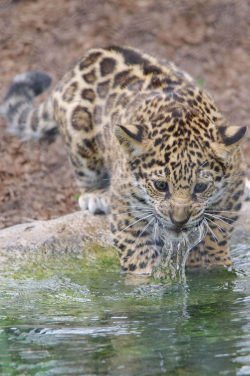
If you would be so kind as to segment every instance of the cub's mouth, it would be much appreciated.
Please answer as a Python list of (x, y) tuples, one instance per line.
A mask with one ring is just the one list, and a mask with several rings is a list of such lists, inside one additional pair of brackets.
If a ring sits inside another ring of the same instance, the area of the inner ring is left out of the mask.
[(204, 218), (200, 218), (199, 220), (194, 223), (187, 225), (187, 224), (183, 226), (177, 226), (173, 224), (165, 223), (166, 224), (161, 223), (162, 230), (167, 232), (173, 237), (179, 238), (183, 233), (187, 233), (186, 234), (193, 232), (195, 230), (199, 229), (202, 224), (203, 224), (204, 220)]

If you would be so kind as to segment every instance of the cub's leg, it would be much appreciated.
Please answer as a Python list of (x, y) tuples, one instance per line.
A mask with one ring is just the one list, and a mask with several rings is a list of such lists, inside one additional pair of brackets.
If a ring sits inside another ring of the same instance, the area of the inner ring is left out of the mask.
[(81, 147), (81, 153), (74, 153), (74, 151), (70, 150), (70, 158), (73, 168), (76, 181), (80, 189), (79, 205), (82, 210), (89, 210), (93, 214), (109, 214), (109, 193), (108, 191), (110, 178), (103, 161), (99, 156), (98, 149), (95, 153), (92, 149), (96, 149), (96, 145), (95, 141), (92, 141), (91, 145), (87, 142), (88, 146), (85, 151), (85, 153)]
[[(231, 266), (232, 262), (231, 260), (229, 247), (232, 233), (234, 229), (235, 222), (238, 218), (245, 187), (244, 179), (239, 179), (239, 181), (231, 185), (233, 186), (228, 191), (228, 197), (226, 194), (217, 207), (207, 210), (205, 215), (207, 223), (206, 225), (207, 229), (207, 233), (203, 241), (191, 250), (186, 265), (191, 268), (197, 268), (201, 266), (208, 268), (215, 265), (222, 266)], [(219, 206), (224, 209), (219, 210)]]
[(66, 135), (66, 143), (68, 148), (70, 159), (73, 169), (76, 181), (80, 189), (79, 205), (81, 209), (88, 210), (93, 214), (98, 214), (102, 213), (106, 214), (109, 212), (108, 193), (109, 185), (110, 181), (109, 174), (104, 161), (100, 154), (99, 143), (93, 133), (90, 135), (81, 130), (72, 134), (69, 141)]
[(111, 200), (111, 204), (110, 227), (113, 234), (114, 244), (118, 250), (121, 265), (124, 271), (128, 271), (140, 274), (151, 274), (153, 267), (159, 264), (162, 246), (157, 236), (156, 225), (154, 217), (148, 208), (141, 206), (134, 207), (129, 205), (126, 201), (120, 198), (114, 199), (114, 195), (112, 193)]
[(232, 265), (229, 249), (231, 234), (232, 225), (225, 222), (223, 223), (220, 221), (212, 221), (215, 223), (209, 223), (209, 228), (207, 228), (207, 233), (203, 241), (196, 246), (191, 250), (187, 260), (186, 266), (189, 268), (195, 268), (204, 267), (208, 268), (215, 265), (222, 266), (227, 266), (227, 267)]
[[(55, 119), (58, 125), (59, 130), (67, 146), (77, 183), (80, 189), (81, 195), (79, 199), (79, 206), (83, 209), (88, 209), (92, 214), (109, 212), (108, 198), (109, 178), (109, 173), (103, 157), (105, 153), (105, 143), (103, 139), (102, 132), (103, 125), (100, 113), (97, 114), (97, 108), (101, 113), (102, 107), (102, 103), (99, 104), (95, 94), (95, 87), (93, 82), (86, 82), (83, 78), (87, 73), (83, 74), (83, 70), (77, 67), (70, 76), (69, 82), (64, 82), (55, 90), (54, 97), (54, 107)], [(93, 70), (93, 67), (89, 68)]]

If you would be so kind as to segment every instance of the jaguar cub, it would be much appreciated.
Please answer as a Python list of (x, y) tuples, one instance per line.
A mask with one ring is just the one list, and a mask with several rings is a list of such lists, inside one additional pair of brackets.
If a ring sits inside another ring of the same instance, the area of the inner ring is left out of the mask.
[(247, 127), (230, 126), (216, 107), (210, 96), (195, 84), (191, 77), (169, 62), (160, 63), (157, 59), (132, 48), (110, 47), (90, 50), (82, 60), (63, 77), (46, 101), (36, 108), (32, 107), (32, 99), (50, 86), (50, 79), (44, 72), (30, 72), (16, 76), (8, 90), (2, 110), (7, 120), (8, 130), (23, 140), (53, 139), (58, 129), (64, 139), (81, 193), (79, 204), (82, 209), (87, 209), (92, 213), (104, 213), (108, 215), (115, 246), (118, 250), (122, 267), (126, 271), (150, 274), (155, 266), (160, 265), (163, 253), (171, 249), (175, 253), (180, 244), (190, 250), (186, 265), (195, 267), (217, 265), (230, 265), (229, 242), (241, 203), (244, 187), (244, 173), (240, 145)]

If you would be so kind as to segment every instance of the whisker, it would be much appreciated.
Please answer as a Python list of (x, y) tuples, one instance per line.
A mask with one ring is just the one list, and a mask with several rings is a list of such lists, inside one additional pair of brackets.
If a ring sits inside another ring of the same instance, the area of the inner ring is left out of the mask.
[(158, 226), (159, 226), (157, 221), (155, 221), (154, 228), (153, 233), (154, 231), (154, 235), (153, 236), (155, 244), (156, 244), (156, 239), (158, 230)]
[(205, 228), (205, 225), (204, 227), (203, 222), (199, 227), (199, 236), (200, 234), (199, 238), (199, 242), (204, 238), (207, 232), (207, 228)]
[(154, 220), (156, 218), (152, 218), (143, 229), (140, 233), (137, 239), (139, 239), (146, 230), (151, 224)]
[(200, 169), (209, 162), (208, 161), (207, 159), (204, 163), (199, 166), (199, 170)]
[(140, 233), (138, 237), (137, 237), (133, 247), (133, 251), (135, 250), (136, 246), (137, 245), (140, 238), (146, 230), (151, 224), (155, 219), (154, 216), (145, 226), (141, 232)]
[(121, 208), (132, 208), (141, 209), (145, 208), (148, 209), (149, 207), (148, 205), (144, 204), (134, 203), (136, 204), (129, 202), (128, 204), (120, 205), (118, 206)]
[(224, 234), (225, 231), (226, 230), (217, 223), (215, 222), (210, 218), (206, 217), (205, 216), (206, 220), (208, 220), (214, 224), (220, 231), (221, 232), (223, 232)]
[[(239, 222), (230, 218), (225, 217), (216, 215), (210, 213), (206, 213), (206, 215), (207, 215), (226, 224), (226, 225), (233, 226), (234, 226), (235, 223), (237, 223)], [(232, 222), (230, 223), (226, 222), (225, 220), (228, 220)]]
[(216, 210), (206, 209), (206, 212), (217, 213), (225, 213), (234, 214), (238, 214), (238, 212), (236, 211), (222, 210)]
[(240, 172), (242, 173), (231, 175), (229, 175), (231, 176), (227, 178), (223, 178), (224, 181), (229, 179), (241, 177), (245, 177), (246, 176), (245, 172)]
[(143, 210), (150, 210), (152, 211), (153, 209), (147, 205), (136, 205), (136, 204), (134, 205), (130, 203), (127, 206), (126, 204), (117, 206), (118, 209), (121, 209), (134, 210), (134, 209), (138, 211)]
[(126, 214), (133, 214), (138, 213), (137, 217), (139, 214), (145, 215), (143, 214), (149, 214), (149, 213), (153, 214), (152, 211), (153, 210), (141, 211), (143, 210), (138, 211), (140, 210), (133, 210), (131, 211), (121, 212), (117, 213), (121, 215)]
[(151, 215), (148, 215), (137, 220), (131, 224), (127, 226), (119, 232), (122, 232), (129, 228), (133, 226), (137, 223), (141, 221), (145, 220), (145, 219), (150, 217), (154, 215), (153, 214), (149, 214)]
[(218, 240), (211, 228), (208, 223), (206, 217), (204, 220), (206, 225), (208, 229), (211, 233), (216, 242), (218, 242)]
[(119, 214), (134, 213), (140, 213), (138, 214), (145, 213), (153, 213), (153, 209), (149, 207), (139, 207), (133, 206), (135, 207), (123, 206), (125, 207), (121, 207), (117, 209), (124, 210), (124, 213), (123, 211), (119, 212)]
[(234, 175), (227, 178), (222, 178), (222, 181), (225, 182), (234, 182), (236, 183), (237, 182), (236, 178), (237, 179), (240, 177), (244, 178), (244, 176), (239, 174), (240, 175)]

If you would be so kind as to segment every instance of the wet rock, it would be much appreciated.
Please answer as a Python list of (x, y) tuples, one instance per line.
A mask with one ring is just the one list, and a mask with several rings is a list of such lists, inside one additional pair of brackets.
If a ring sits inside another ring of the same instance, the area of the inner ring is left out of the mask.
[[(111, 246), (112, 242), (111, 236), (109, 232), (105, 216), (95, 216), (90, 214), (86, 211), (79, 211), (74, 213), (51, 220), (45, 221), (36, 221), (29, 223), (17, 225), (4, 229), (0, 231), (0, 263), (6, 265), (12, 262), (17, 264), (39, 254), (52, 254), (50, 253), (62, 254), (69, 253), (81, 256), (90, 243), (93, 248), (95, 244), (98, 246), (107, 247)], [(117, 252), (114, 249), (114, 254)]]
[[(88, 253), (97, 246), (112, 249), (112, 238), (108, 228), (106, 217), (101, 215), (92, 215), (85, 211), (78, 211), (76, 212), (56, 219), (45, 221), (36, 221), (29, 223), (17, 225), (1, 230), (0, 231), (0, 265), (17, 264), (25, 262), (30, 258), (43, 254), (63, 254), (68, 253), (78, 255), (82, 255), (88, 248)], [(238, 222), (233, 238), (237, 240), (239, 236), (249, 238), (250, 228), (250, 201), (244, 203), (242, 210), (242, 214)], [(114, 257), (118, 257), (116, 251), (113, 247)], [(173, 270), (171, 270), (171, 279), (173, 279)]]

